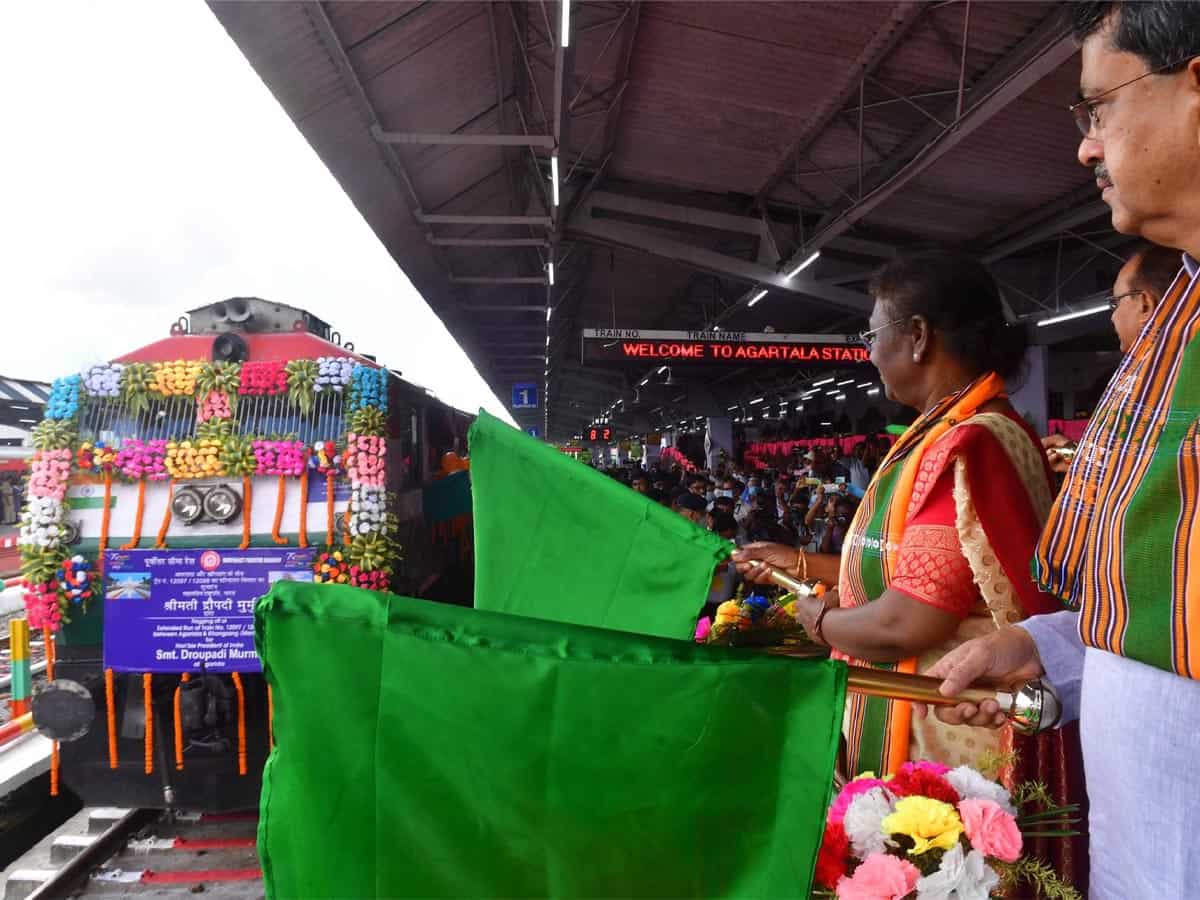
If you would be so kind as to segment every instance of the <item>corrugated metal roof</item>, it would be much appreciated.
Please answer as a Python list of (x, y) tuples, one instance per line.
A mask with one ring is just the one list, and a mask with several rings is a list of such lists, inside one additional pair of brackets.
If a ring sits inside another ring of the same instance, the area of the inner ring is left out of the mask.
[[(553, 389), (555, 367), (577, 364), (579, 328), (612, 325), (614, 305), (618, 326), (696, 328), (717, 320), (734, 329), (847, 327), (844, 290), (862, 290), (852, 279), (894, 245), (939, 240), (981, 248), (1007, 224), (1046, 210), (1028, 246), (1004, 245), (1027, 260), (1061, 251), (1054, 221), (1090, 179), (1073, 157), (1076, 134), (1063, 108), (1075, 91), (1076, 66), (1049, 2), (822, 3), (572, 2), (572, 47), (557, 53), (560, 2), (251, 4), (210, 0), (211, 7), (430, 305), (443, 319), (502, 397), (514, 375), (541, 378), (545, 322), (516, 306), (557, 307), (551, 326), (551, 400), (578, 404), (572, 388)], [(767, 284), (801, 247), (848, 211), (854, 227), (824, 243), (822, 264), (753, 311), (744, 302), (754, 282)], [(371, 132), (554, 136), (557, 120), (564, 130), (560, 147), (430, 143), (382, 144)], [(547, 216), (552, 224), (422, 220), (420, 216)], [(556, 285), (460, 282), (460, 278), (538, 278), (549, 260), (557, 262)], [(1012, 300), (1017, 310), (1036, 309), (1041, 277), (1030, 276)], [(635, 205), (618, 214), (591, 203), (595, 188), (625, 197)], [(860, 153), (865, 192), (886, 187), (888, 198), (859, 214)], [(549, 205), (550, 155), (559, 154), (562, 206)], [(956, 144), (927, 166), (918, 157), (926, 143), (948, 139)], [(545, 246), (461, 245), (514, 238), (543, 240)], [(715, 212), (730, 217), (717, 227), (698, 226), (696, 217)], [(948, 132), (957, 110), (960, 76), (965, 119)], [(1085, 252), (1086, 245), (1067, 235), (1065, 252)]]

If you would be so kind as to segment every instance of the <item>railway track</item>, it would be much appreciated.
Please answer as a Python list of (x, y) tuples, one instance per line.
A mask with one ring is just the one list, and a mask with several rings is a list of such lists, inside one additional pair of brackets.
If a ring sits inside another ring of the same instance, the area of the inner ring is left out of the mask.
[(200, 893), (215, 900), (248, 900), (263, 897), (263, 885), (255, 847), (257, 814), (207, 815), (158, 811), (90, 808), (82, 811), (9, 868), (2, 895), (3, 900), (45, 900), (70, 897), (125, 897), (186, 898)]

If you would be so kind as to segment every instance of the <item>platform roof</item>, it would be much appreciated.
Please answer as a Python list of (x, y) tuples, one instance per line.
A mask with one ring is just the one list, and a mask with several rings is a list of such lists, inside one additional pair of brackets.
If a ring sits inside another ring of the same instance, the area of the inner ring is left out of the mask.
[[(571, 2), (568, 45), (561, 47), (562, 2), (209, 2), (212, 10), (397, 261), (502, 399), (514, 382), (535, 381), (548, 390), (548, 403), (516, 419), (563, 439), (607, 411), (639, 432), (766, 392), (787, 397), (813, 375), (801, 368), (673, 371), (664, 387), (644, 363), (607, 367), (580, 363), (580, 329), (599, 327), (843, 333), (861, 329), (870, 305), (864, 280), (895, 248), (941, 242), (970, 248), (996, 266), (1014, 314), (1034, 320), (1106, 290), (1127, 243), (1112, 233), (1090, 174), (1074, 158), (1078, 135), (1065, 107), (1077, 93), (1077, 52), (1051, 3), (971, 1), (870, 3)], [(817, 249), (820, 260), (790, 279), (786, 275)]]

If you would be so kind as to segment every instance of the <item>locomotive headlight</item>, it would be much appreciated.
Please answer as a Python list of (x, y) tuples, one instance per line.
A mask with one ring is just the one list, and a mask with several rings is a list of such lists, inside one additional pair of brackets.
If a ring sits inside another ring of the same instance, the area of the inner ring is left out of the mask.
[(211, 520), (219, 524), (226, 524), (237, 516), (241, 509), (241, 498), (239, 494), (229, 487), (222, 485), (210, 490), (204, 498), (203, 503), (203, 509), (206, 516)]
[(204, 510), (204, 502), (199, 492), (193, 488), (185, 487), (176, 492), (172, 501), (172, 514), (185, 525), (191, 525), (198, 521)]

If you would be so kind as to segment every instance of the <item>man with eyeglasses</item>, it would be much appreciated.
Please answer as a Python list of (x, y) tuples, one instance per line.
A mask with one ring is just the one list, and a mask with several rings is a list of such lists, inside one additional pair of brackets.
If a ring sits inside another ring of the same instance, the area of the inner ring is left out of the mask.
[[(1109, 302), (1112, 324), (1117, 335), (1122, 353), (1128, 353), (1148, 323), (1152, 315), (1178, 273), (1180, 258), (1177, 251), (1142, 242), (1118, 273)], [(1042, 443), (1047, 448), (1049, 464), (1057, 473), (1064, 474), (1068, 471), (1077, 445), (1063, 435), (1055, 434), (1043, 438)]]
[[(1183, 267), (1126, 354), (1089, 424), (1034, 559), (1038, 582), (1072, 610), (1030, 619), (954, 649), (926, 673), (944, 678), (942, 692), (949, 696), (982, 679), (1008, 681), (1043, 675), (1060, 691), (1066, 721), (1079, 718), (1088, 784), (1091, 898), (1199, 898), (1200, 769), (1194, 754), (1200, 723), (1200, 378), (1200, 66), (1200, 2), (1079, 2), (1064, 7), (1082, 47), (1081, 101), (1070, 107), (1083, 135), (1077, 158), (1093, 171), (1116, 230), (1184, 251)], [(1003, 718), (993, 701), (938, 710), (946, 722), (997, 726)]]

